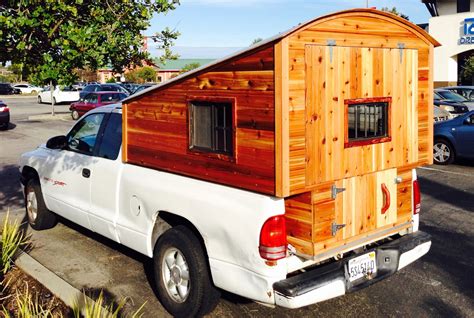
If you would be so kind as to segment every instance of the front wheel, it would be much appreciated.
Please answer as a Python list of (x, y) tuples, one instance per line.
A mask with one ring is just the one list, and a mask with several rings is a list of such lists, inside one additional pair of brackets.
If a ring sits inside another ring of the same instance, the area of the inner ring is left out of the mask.
[(77, 110), (74, 110), (71, 112), (71, 116), (73, 120), (77, 120), (81, 117), (80, 116)]
[(213, 285), (206, 257), (200, 242), (193, 232), (186, 227), (181, 225), (170, 229), (160, 237), (155, 247), (154, 254), (154, 262), (155, 282), (158, 295), (163, 305), (173, 316), (180, 317), (193, 317), (205, 315), (214, 309), (218, 302), (220, 297), (220, 293)]
[(449, 164), (453, 162), (455, 158), (454, 148), (453, 147), (448, 141), (441, 139), (434, 141), (433, 151), (433, 155), (434, 163), (436, 164), (445, 165)]
[(27, 215), (28, 221), (31, 227), (36, 230), (42, 230), (51, 228), (55, 226), (57, 222), (56, 215), (52, 212), (48, 210), (45, 204), (40, 184), (36, 179), (30, 179), (27, 184), (25, 190), (25, 204)]

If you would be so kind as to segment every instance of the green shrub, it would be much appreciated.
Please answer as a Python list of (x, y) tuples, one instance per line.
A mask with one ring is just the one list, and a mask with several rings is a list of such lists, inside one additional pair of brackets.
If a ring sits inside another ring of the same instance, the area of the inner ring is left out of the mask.
[[(36, 296), (34, 300), (32, 295), (27, 287), (24, 293), (17, 291), (15, 298), (15, 302), (16, 308), (14, 318), (53, 318), (52, 313), (48, 310), (43, 309), (38, 300)], [(0, 312), (4, 318), (8, 318), (12, 317), (10, 312), (4, 307)]]
[(9, 212), (7, 212), (3, 225), (0, 250), (1, 254), (1, 270), (4, 275), (11, 267), (13, 263), (13, 258), (17, 252), (19, 248), (28, 244), (29, 237), (24, 234), (20, 228), (20, 224), (18, 220), (11, 221), (9, 216)]
[[(124, 317), (137, 318), (142, 317), (143, 314), (141, 312), (146, 303), (145, 303), (136, 311), (133, 314), (125, 316), (121, 315), (121, 312), (126, 303), (127, 298), (123, 298), (115, 308), (115, 310), (113, 305), (106, 305), (104, 301), (104, 297), (102, 291), (94, 302), (83, 293), (83, 306), (79, 306), (77, 302), (73, 309), (74, 315), (75, 318), (113, 318)], [(83, 316), (81, 315), (81, 311), (85, 315)]]

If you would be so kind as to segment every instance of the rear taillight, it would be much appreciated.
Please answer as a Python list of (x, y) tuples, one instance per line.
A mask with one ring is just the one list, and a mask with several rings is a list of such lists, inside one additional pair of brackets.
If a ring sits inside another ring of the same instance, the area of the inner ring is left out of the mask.
[(267, 260), (278, 260), (286, 257), (287, 244), (286, 229), (286, 223), (284, 215), (280, 215), (269, 218), (262, 227), (260, 235), (260, 239), (259, 252), (261, 257)]
[(413, 183), (413, 214), (417, 214), (420, 212), (421, 208), (421, 198), (418, 180), (414, 180)]
[(8, 112), (9, 110), (10, 109), (6, 106), (0, 106), (0, 112)]

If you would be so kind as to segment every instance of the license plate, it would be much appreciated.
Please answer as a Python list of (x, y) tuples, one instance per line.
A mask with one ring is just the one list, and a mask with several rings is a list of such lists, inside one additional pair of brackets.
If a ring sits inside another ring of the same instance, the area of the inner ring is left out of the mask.
[(376, 255), (375, 251), (371, 252), (352, 259), (348, 262), (347, 271), (350, 283), (356, 280), (376, 273), (377, 272), (376, 261)]

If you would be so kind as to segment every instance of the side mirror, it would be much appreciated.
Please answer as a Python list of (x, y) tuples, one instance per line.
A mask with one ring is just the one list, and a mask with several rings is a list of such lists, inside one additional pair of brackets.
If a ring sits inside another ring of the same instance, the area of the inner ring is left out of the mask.
[(49, 149), (62, 149), (66, 148), (67, 144), (67, 137), (62, 135), (60, 136), (52, 137), (47, 141), (46, 146)]

